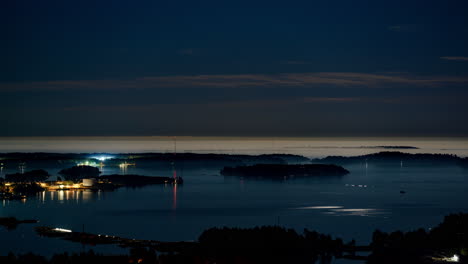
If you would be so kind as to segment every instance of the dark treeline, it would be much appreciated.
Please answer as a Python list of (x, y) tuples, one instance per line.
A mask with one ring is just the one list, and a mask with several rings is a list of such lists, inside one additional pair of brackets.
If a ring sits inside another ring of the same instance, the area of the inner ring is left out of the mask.
[(395, 151), (384, 151), (380, 152), (366, 155), (346, 157), (344, 156), (329, 156), (325, 158), (317, 159), (313, 159), (312, 162), (329, 163), (339, 164), (358, 163), (366, 162), (379, 163), (398, 163), (403, 162), (406, 164), (413, 164), (436, 165), (453, 165), (468, 166), (468, 158), (461, 158), (455, 155), (449, 154), (413, 154)]
[[(300, 155), (282, 154), (244, 155), (230, 154), (221, 154), (179, 153), (135, 153), (117, 154), (93, 153), (72, 154), (50, 153), (0, 153), (0, 157), (6, 168), (17, 168), (19, 164), (25, 164), (29, 167), (34, 168), (67, 168), (86, 161), (98, 164), (103, 163), (107, 166), (118, 166), (125, 162), (133, 163), (140, 168), (152, 168), (157, 167), (164, 170), (171, 170), (175, 168), (178, 170), (189, 169), (205, 169), (210, 168), (219, 169), (225, 166), (249, 165), (261, 163), (276, 164), (290, 164), (309, 163), (310, 159)], [(113, 157), (104, 161), (98, 159), (100, 156)]]
[[(10, 254), (5, 257), (0, 257), (0, 263), (17, 264), (29, 263), (34, 264), (79, 263), (144, 263), (193, 264), (204, 263), (208, 264), (263, 263), (306, 263), (311, 264), (319, 262), (325, 264), (331, 262), (334, 257), (341, 257), (343, 251), (353, 244), (345, 245), (341, 239), (311, 231), (305, 230), (302, 235), (293, 230), (275, 226), (267, 226), (248, 229), (228, 228), (214, 228), (206, 230), (200, 235), (198, 242), (190, 243), (183, 247), (177, 245), (172, 250), (169, 245), (153, 247), (132, 247), (128, 255), (106, 257), (92, 253), (82, 254), (56, 254), (50, 259), (33, 254), (19, 255)], [(156, 248), (166, 247), (162, 252)]]
[(410, 146), (376, 146), (372, 147), (363, 147), (366, 148), (375, 148), (392, 149), (419, 149), (418, 147)]
[(35, 183), (20, 183), (22, 184), (17, 183), (10, 186), (9, 187), (9, 192), (10, 190), (12, 194), (25, 195), (32, 195), (38, 193), (36, 192), (41, 192), (45, 190), (45, 188), (41, 187), (39, 184)]
[(7, 187), (1, 180), (0, 185), (0, 198), (6, 198), (10, 199), (15, 198), (10, 194), (14, 194), (27, 195), (32, 194), (45, 190), (36, 182), (42, 182), (49, 178), (49, 173), (44, 170), (41, 169), (37, 170), (28, 171), (23, 173), (7, 174), (6, 173), (4, 182), (8, 182), (11, 184)]
[[(230, 154), (220, 154), (208, 153), (206, 154), (196, 153), (126, 153), (124, 154), (113, 154), (110, 156), (114, 157), (109, 161), (122, 161), (129, 160), (138, 161), (138, 160), (145, 161), (145, 160), (158, 161), (224, 161), (257, 163), (270, 161), (276, 163), (309, 162), (308, 158), (299, 155), (287, 154), (270, 154), (252, 155)], [(80, 154), (72, 153), (0, 153), (0, 157), (3, 162), (14, 161), (18, 162), (37, 161), (59, 161), (91, 159), (102, 155), (109, 156), (109, 154), (103, 153), (82, 153)]]
[(378, 230), (373, 233), (371, 247), (372, 251), (368, 263), (380, 263), (384, 264), (397, 263), (434, 263), (434, 259), (447, 258), (455, 255), (459, 256), (460, 262), (465, 263), (467, 262), (466, 256), (468, 255), (468, 214), (453, 214), (445, 217), (443, 222), (428, 232), (423, 229), (419, 229), (415, 231), (405, 232), (398, 231), (390, 233), (385, 233)]
[(5, 176), (5, 181), (10, 182), (22, 183), (33, 182), (38, 182), (45, 181), (50, 176), (48, 172), (44, 170), (41, 169), (37, 170), (27, 171), (23, 173), (7, 174)]
[[(112, 159), (106, 161), (106, 163), (117, 163), (130, 160), (134, 161), (173, 162), (206, 162), (232, 164), (255, 164), (264, 163), (281, 164), (310, 163), (310, 159), (300, 155), (284, 154), (241, 155), (235, 154), (219, 154), (209, 153), (205, 154), (197, 153), (128, 153), (124, 154), (112, 154)], [(443, 164), (466, 164), (468, 162), (468, 158), (461, 158), (455, 155), (449, 154), (433, 154), (423, 153), (413, 154), (396, 151), (384, 151), (376, 153), (358, 156), (353, 156), (349, 157), (343, 156), (330, 156), (319, 159), (313, 159), (314, 162), (338, 163), (361, 162), (365, 161), (384, 162), (400, 161), (430, 163), (431, 162)], [(64, 163), (73, 162), (80, 160), (92, 160), (101, 162), (95, 158), (101, 155), (109, 156), (109, 154), (103, 153), (81, 153), (83, 154), (68, 153), (64, 154), (60, 153), (0, 153), (0, 157), (3, 163), (16, 165), (20, 162), (49, 161)], [(394, 147), (397, 149), (402, 147)], [(385, 147), (391, 149), (392, 147)]]
[(382, 264), (409, 263), (414, 264), (423, 263), (444, 263), (450, 261), (455, 257), (458, 263), (467, 263), (468, 247), (468, 214), (454, 214), (445, 217), (443, 222), (429, 231), (423, 229), (407, 232), (397, 231), (390, 233), (385, 233), (378, 230), (374, 232), (370, 246), (355, 246), (355, 241), (344, 243), (342, 239), (307, 230), (300, 234), (294, 230), (276, 226), (271, 226), (251, 228), (212, 228), (205, 231), (201, 234), (197, 242), (174, 243), (170, 242), (150, 243), (145, 246), (141, 243), (134, 243), (131, 247), (130, 254), (125, 256), (105, 257), (93, 254), (71, 255), (64, 254), (56, 255), (50, 259), (30, 254), (18, 256), (11, 255), (0, 258), (0, 263), (20, 264), (25, 263), (105, 263), (140, 263), (185, 263), (190, 264), (205, 263), (209, 264), (262, 263), (329, 263), (335, 258), (366, 259), (366, 257), (353, 255), (358, 251), (371, 251), (366, 263), (372, 264), (377, 263)]
[(60, 170), (59, 173), (61, 176), (65, 178), (65, 180), (72, 181), (79, 181), (84, 178), (95, 178), (99, 176), (100, 172), (98, 168), (90, 166), (82, 165), (84, 166), (74, 166), (70, 168)]
[(38, 168), (48, 166), (54, 167), (61, 166), (69, 166), (78, 162), (87, 161), (102, 162), (96, 158), (102, 156), (112, 156), (112, 159), (106, 160), (105, 164), (109, 166), (117, 166), (121, 163), (130, 161), (137, 164), (138, 167), (146, 167), (158, 165), (162, 168), (169, 169), (174, 167), (181, 168), (216, 168), (228, 166), (241, 166), (259, 164), (307, 164), (311, 162), (315, 163), (340, 164), (371, 162), (376, 164), (383, 163), (389, 164), (402, 162), (406, 165), (410, 164), (437, 165), (451, 165), (468, 167), (468, 158), (462, 158), (455, 155), (445, 154), (412, 154), (396, 151), (385, 151), (366, 155), (348, 157), (342, 156), (329, 156), (325, 158), (317, 159), (310, 159), (300, 155), (282, 154), (247, 155), (227, 154), (173, 153), (132, 153), (120, 154), (92, 153), (73, 154), (49, 153), (0, 153), (0, 158), (6, 167), (17, 166), (21, 163), (25, 163), (29, 166)]
[(0, 153), (0, 158), (2, 158), (2, 161), (26, 161), (37, 160), (41, 161), (70, 160), (79, 159), (84, 157), (90, 154), (68, 153), (54, 153), (36, 152), (32, 153), (28, 152), (27, 153), (19, 152), (11, 152), (9, 153)]
[(231, 228), (214, 228), (204, 231), (199, 238), (200, 253), (204, 256), (225, 263), (235, 263), (231, 260), (238, 259), (243, 259), (255, 263), (314, 263), (318, 260), (330, 260), (334, 257), (340, 257), (345, 247), (343, 241), (339, 238), (333, 239), (330, 235), (325, 235), (312, 231), (304, 230), (303, 234), (298, 234), (294, 229), (287, 229), (277, 226), (267, 226), (249, 229)]

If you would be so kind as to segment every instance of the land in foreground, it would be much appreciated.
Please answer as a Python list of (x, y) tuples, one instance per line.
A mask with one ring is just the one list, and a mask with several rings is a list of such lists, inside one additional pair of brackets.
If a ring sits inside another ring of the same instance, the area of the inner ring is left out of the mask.
[[(113, 236), (92, 234), (68, 230), (43, 227), (36, 228), (40, 235), (60, 238), (83, 244), (115, 244), (131, 248), (130, 255), (108, 256), (97, 255), (92, 252), (71, 255), (65, 254), (58, 254), (49, 259), (33, 254), (29, 254), (16, 256), (12, 254), (0, 258), (3, 263), (21, 264), (26, 263), (80, 263), (228, 263), (317, 263), (329, 263), (335, 258), (342, 258), (366, 260), (370, 264), (379, 263), (383, 264), (398, 263), (468, 263), (468, 214), (460, 214), (447, 215), (442, 223), (428, 231), (423, 229), (407, 232), (398, 231), (387, 233), (376, 230), (373, 235), (371, 244), (367, 246), (357, 246), (354, 240), (346, 243), (340, 238), (336, 238), (305, 229), (301, 235), (294, 230), (276, 226), (268, 226), (244, 229), (240, 228), (212, 228), (204, 231), (196, 242), (168, 242), (128, 239)], [(360, 256), (355, 253), (362, 251), (370, 251), (369, 256)]]

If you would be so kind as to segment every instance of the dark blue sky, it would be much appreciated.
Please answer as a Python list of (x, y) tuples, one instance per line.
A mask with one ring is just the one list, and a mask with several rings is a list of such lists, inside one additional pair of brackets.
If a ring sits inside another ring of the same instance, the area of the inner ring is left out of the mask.
[(1, 136), (78, 135), (217, 135), (286, 136), (468, 136), (468, 21), (466, 1), (283, 1), (231, 1), (86, 1), (32, 1), (13, 0), (2, 2), (0, 9), (0, 110)]

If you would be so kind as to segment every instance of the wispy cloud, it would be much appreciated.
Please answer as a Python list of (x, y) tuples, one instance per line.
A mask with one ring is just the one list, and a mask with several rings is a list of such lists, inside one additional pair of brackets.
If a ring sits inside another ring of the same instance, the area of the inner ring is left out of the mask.
[(188, 108), (193, 109), (202, 108), (225, 109), (242, 109), (249, 108), (256, 109), (270, 107), (287, 107), (296, 106), (299, 104), (336, 104), (347, 103), (370, 102), (377, 100), (379, 102), (383, 102), (382, 100), (373, 98), (345, 97), (295, 97), (297, 98), (275, 99), (258, 99), (252, 100), (248, 99), (231, 101), (212, 101), (200, 103), (171, 103), (127, 105), (104, 105), (78, 106), (66, 107), (61, 110), (71, 112), (91, 111), (89, 112), (136, 112), (163, 111), (169, 109), (177, 109)]
[(350, 87), (361, 87), (384, 88), (396, 85), (405, 85), (415, 87), (419, 86), (432, 87), (443, 86), (451, 84), (464, 84), (468, 83), (468, 77), (434, 76), (417, 76), (400, 73), (385, 73), (379, 74), (348, 72), (319, 72), (317, 73), (295, 73), (273, 74), (247, 74), (225, 75), (188, 75), (166, 76), (144, 77), (131, 80), (90, 80), (68, 81), (56, 81), (21, 83), (6, 83), (0, 84), (0, 91), (55, 90), (92, 90), (99, 89), (104, 90), (127, 89), (147, 89), (170, 88), (216, 88), (269, 87), (308, 87), (312, 88), (326, 85)]
[(353, 96), (345, 97), (315, 97), (311, 96), (301, 97), (295, 97), (279, 99), (247, 99), (228, 101), (218, 101), (218, 100), (194, 103), (195, 102), (185, 103), (176, 102), (170, 103), (170, 102), (154, 104), (145, 104), (115, 105), (108, 105), (104, 104), (100, 105), (73, 106), (62, 108), (63, 111), (72, 112), (136, 112), (163, 112), (169, 109), (191, 109), (208, 108), (214, 111), (221, 109), (263, 109), (269, 107), (281, 108), (282, 107), (292, 107), (300, 105), (337, 105), (341, 104), (352, 105), (350, 104), (359, 105), (368, 104), (391, 105), (397, 107), (404, 105), (429, 105), (433, 106), (442, 105), (464, 105), (465, 99), (455, 96), (430, 96), (412, 96), (380, 97)]
[(458, 61), (468, 61), (468, 57), (458, 56), (444, 56), (442, 57), (439, 58), (443, 60)]

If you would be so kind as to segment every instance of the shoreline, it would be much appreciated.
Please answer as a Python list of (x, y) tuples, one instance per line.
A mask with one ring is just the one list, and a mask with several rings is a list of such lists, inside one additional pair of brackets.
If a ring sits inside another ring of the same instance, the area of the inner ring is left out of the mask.
[[(37, 235), (51, 238), (55, 238), (91, 246), (104, 245), (113, 245), (123, 248), (130, 248), (129, 254), (119, 256), (148, 258), (143, 252), (153, 251), (156, 259), (172, 256), (184, 257), (191, 262), (202, 259), (222, 260), (242, 257), (247, 260), (262, 260), (269, 259), (269, 263), (276, 263), (279, 257), (281, 261), (297, 259), (305, 260), (318, 257), (325, 257), (333, 259), (365, 260), (369, 263), (388, 263), (404, 263), (401, 261), (410, 261), (407, 263), (423, 263), (456, 262), (466, 263), (467, 257), (465, 241), (467, 237), (466, 232), (460, 237), (459, 230), (465, 230), (468, 226), (468, 214), (464, 213), (447, 214), (442, 221), (427, 231), (421, 228), (405, 232), (398, 230), (390, 232), (383, 232), (377, 229), (373, 233), (371, 243), (367, 245), (357, 244), (355, 240), (344, 241), (339, 237), (334, 237), (306, 229), (301, 234), (295, 231), (279, 225), (269, 226), (259, 226), (247, 228), (214, 227), (206, 229), (200, 234), (197, 240), (189, 241), (169, 242), (126, 238), (112, 235), (78, 232), (68, 229), (40, 226), (34, 228)], [(19, 221), (15, 218), (9, 217), (17, 222), (36, 223), (31, 220)], [(358, 255), (357, 252), (369, 252), (368, 255)]]

